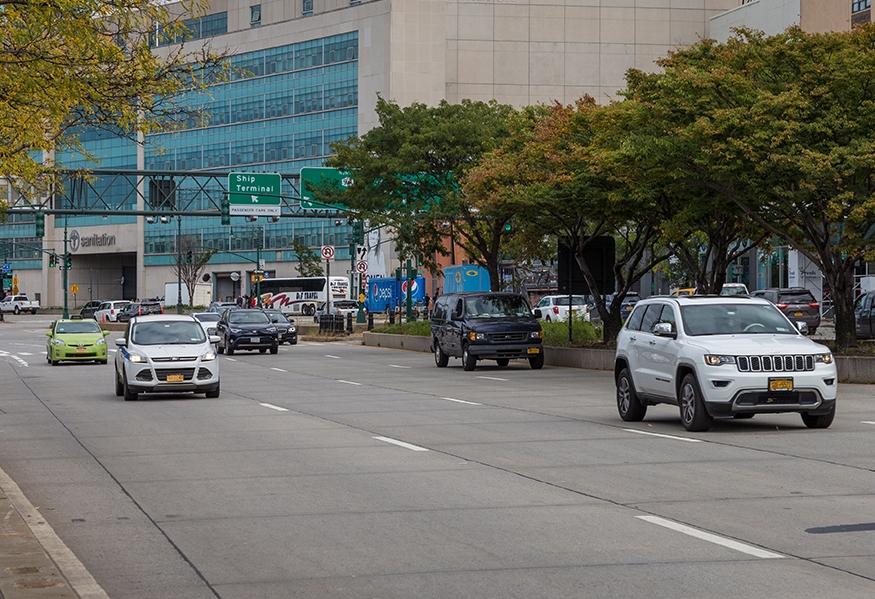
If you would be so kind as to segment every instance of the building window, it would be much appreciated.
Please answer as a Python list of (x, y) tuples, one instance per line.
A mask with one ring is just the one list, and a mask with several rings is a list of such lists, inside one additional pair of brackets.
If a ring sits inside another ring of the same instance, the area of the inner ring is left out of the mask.
[(313, 10), (313, 0), (303, 0), (303, 4), (302, 8), (303, 12), (304, 15), (308, 15), (312, 14)]
[(250, 6), (251, 10), (251, 27), (257, 27), (261, 25), (261, 5)]
[(852, 0), (852, 13), (859, 12), (870, 8), (871, 0)]

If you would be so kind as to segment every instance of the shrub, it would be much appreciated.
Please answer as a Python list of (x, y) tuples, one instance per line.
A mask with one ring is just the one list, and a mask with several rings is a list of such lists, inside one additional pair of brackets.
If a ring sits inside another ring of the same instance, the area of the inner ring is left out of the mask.
[(545, 346), (560, 347), (581, 347), (590, 346), (601, 342), (603, 337), (600, 323), (596, 324), (578, 319), (572, 319), (572, 340), (569, 345), (569, 328), (567, 322), (542, 322), (543, 335), (543, 342)]

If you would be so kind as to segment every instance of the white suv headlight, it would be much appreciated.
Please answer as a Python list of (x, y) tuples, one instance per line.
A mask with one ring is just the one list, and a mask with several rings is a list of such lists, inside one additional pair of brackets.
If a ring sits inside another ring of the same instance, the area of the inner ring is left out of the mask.
[(201, 361), (212, 361), (216, 359), (217, 355), (215, 351), (214, 350), (210, 350), (206, 352), (201, 356)]
[(815, 355), (815, 362), (827, 364), (833, 364), (833, 357), (831, 353)]
[(735, 364), (736, 360), (735, 356), (719, 355), (705, 355), (704, 358), (706, 364), (712, 366), (720, 366), (724, 364)]
[(133, 363), (144, 363), (148, 362), (147, 357), (141, 354), (130, 352), (128, 356), (129, 360)]

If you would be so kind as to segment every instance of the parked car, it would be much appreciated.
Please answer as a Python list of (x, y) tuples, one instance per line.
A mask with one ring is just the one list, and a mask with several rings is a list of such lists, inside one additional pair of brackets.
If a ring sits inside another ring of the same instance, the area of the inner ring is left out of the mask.
[(140, 302), (132, 302), (118, 313), (116, 317), (118, 322), (127, 322), (134, 316), (143, 316), (153, 314), (164, 314), (163, 306), (156, 300), (144, 300)]
[(17, 315), (21, 312), (29, 312), (34, 315), (39, 311), (40, 305), (38, 300), (29, 300), (28, 296), (24, 294), (8, 295), (0, 301), (0, 311), (5, 312), (11, 312)]
[(297, 344), (297, 329), (294, 320), (287, 317), (288, 316), (279, 310), (269, 309), (262, 310), (271, 320), (276, 326), (279, 343), (289, 343), (291, 346)]
[(869, 291), (863, 293), (857, 297), (854, 307), (854, 311), (856, 331), (856, 337), (859, 339), (868, 339), (875, 338), (875, 291)]
[(558, 322), (567, 321), (569, 310), (574, 318), (579, 318), (588, 321), (590, 320), (590, 309), (583, 295), (574, 295), (569, 297), (568, 295), (550, 295), (542, 298), (535, 306), (533, 311), (536, 318), (542, 319), (547, 322)]
[(226, 311), (217, 325), (217, 330), (219, 338), (218, 347), (218, 352), (233, 355), (236, 350), (259, 350), (262, 354), (269, 350), (271, 354), (277, 354), (279, 342), (276, 325), (271, 320), (263, 311), (250, 309), (232, 309)]
[(127, 300), (110, 300), (102, 302), (98, 308), (94, 313), (93, 318), (99, 322), (116, 322), (118, 318), (119, 313), (123, 311), (131, 302)]
[[(331, 303), (331, 314), (342, 316), (345, 320), (348, 314), (352, 314), (353, 318), (357, 315), (358, 309), (358, 303), (354, 300), (333, 300)], [(318, 323), (321, 315), (326, 314), (326, 303), (322, 303), (316, 310), (314, 317), (314, 322)], [(402, 311), (404, 308), (402, 304)]]
[(46, 360), (53, 366), (62, 361), (91, 361), (106, 364), (108, 359), (105, 337), (109, 335), (109, 331), (103, 331), (94, 319), (60, 319), (53, 322), (51, 328), (46, 334), (48, 338), (47, 343)]
[(105, 300), (91, 300), (84, 305), (80, 310), (79, 314), (80, 318), (94, 318), (94, 314), (99, 307)]
[(236, 308), (238, 307), (235, 302), (216, 301), (211, 303), (207, 311), (210, 312), (220, 313), (226, 309), (231, 308)]
[(203, 392), (209, 398), (217, 398), (220, 394), (219, 363), (216, 352), (211, 344), (219, 340), (215, 337), (207, 338), (199, 322), (189, 315), (161, 315), (133, 316), (129, 321), (124, 337), (115, 340), (117, 348), (114, 372), (116, 396), (123, 396), (126, 401), (135, 401), (140, 393), (158, 393), (192, 391), (198, 393)]
[(809, 289), (796, 287), (798, 288), (768, 288), (755, 293), (757, 297), (761, 297), (773, 303), (793, 322), (804, 322), (807, 326), (808, 334), (813, 335), (821, 322), (820, 306)]
[(616, 400), (620, 418), (625, 421), (641, 421), (649, 406), (664, 403), (678, 405), (684, 429), (691, 431), (704, 431), (711, 427), (714, 418), (748, 418), (757, 414), (795, 412), (801, 414), (803, 422), (808, 428), (827, 428), (834, 419), (838, 380), (836, 366), (829, 348), (805, 338), (791, 321), (771, 302), (747, 297), (692, 296), (688, 297), (655, 297), (639, 302), (618, 335), (615, 359)]
[(438, 367), (446, 367), (450, 357), (461, 358), (464, 371), (475, 370), (478, 360), (488, 359), (496, 361), (500, 367), (508, 366), (510, 359), (526, 358), (533, 369), (541, 369), (544, 363), (541, 326), (534, 316), (525, 298), (519, 294), (498, 292), (475, 292), (446, 294), (439, 296), (432, 311), (430, 348)]

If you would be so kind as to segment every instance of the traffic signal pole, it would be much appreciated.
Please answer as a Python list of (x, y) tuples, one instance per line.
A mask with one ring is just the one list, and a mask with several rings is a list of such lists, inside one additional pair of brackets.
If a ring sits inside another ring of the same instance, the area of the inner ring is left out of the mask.
[(181, 278), (182, 261), (181, 238), (181, 215), (177, 215), (177, 243), (176, 241), (178, 255), (177, 270), (177, 314), (181, 314), (183, 313), (181, 297), (181, 289), (182, 285)]
[(69, 318), (68, 299), (68, 275), (70, 260), (68, 250), (68, 219), (65, 214), (64, 223), (64, 236), (63, 240), (64, 244), (64, 261), (62, 281), (64, 292), (64, 299), (62, 316), (65, 320)]

